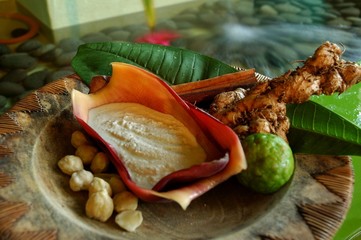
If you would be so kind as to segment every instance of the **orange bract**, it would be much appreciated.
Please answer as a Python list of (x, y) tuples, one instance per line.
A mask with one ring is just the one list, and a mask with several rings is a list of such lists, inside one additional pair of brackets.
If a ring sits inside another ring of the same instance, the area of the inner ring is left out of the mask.
[[(166, 199), (176, 201), (185, 209), (193, 199), (201, 195), (215, 186), (244, 169), (246, 164), (242, 147), (237, 136), (231, 129), (208, 114), (181, 99), (166, 83), (155, 75), (140, 68), (122, 63), (112, 63), (113, 73), (108, 84), (95, 93), (87, 94), (74, 90), (72, 94), (73, 110), (75, 116), (87, 132), (102, 143), (108, 150), (112, 156), (112, 160), (124, 182), (131, 191), (140, 198), (147, 201), (158, 201)], [(207, 161), (172, 173), (162, 179), (151, 189), (145, 189), (138, 186), (132, 180), (122, 161), (122, 157), (117, 155), (114, 149), (96, 132), (87, 124), (89, 110), (106, 104), (120, 102), (131, 102), (141, 104), (154, 110), (171, 115), (184, 124), (195, 137), (207, 154)]]

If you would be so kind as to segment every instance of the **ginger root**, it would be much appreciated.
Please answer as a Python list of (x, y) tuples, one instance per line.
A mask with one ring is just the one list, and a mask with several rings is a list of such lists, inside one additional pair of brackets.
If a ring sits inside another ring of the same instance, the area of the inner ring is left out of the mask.
[(236, 92), (242, 91), (238, 89), (234, 91), (222, 93), (216, 96), (213, 102), (210, 106), (209, 113), (230, 127), (238, 134), (241, 139), (252, 133), (270, 133), (278, 135), (287, 141), (286, 135), (290, 126), (289, 121), (286, 115), (286, 104), (291, 103), (302, 103), (308, 100), (310, 96), (324, 94), (329, 95), (336, 92), (341, 93), (351, 86), (361, 81), (361, 66), (353, 62), (349, 62), (341, 59), (343, 51), (337, 44), (326, 42), (315, 51), (314, 55), (306, 60), (303, 66), (282, 75), (269, 81), (260, 82), (247, 91), (243, 95)]

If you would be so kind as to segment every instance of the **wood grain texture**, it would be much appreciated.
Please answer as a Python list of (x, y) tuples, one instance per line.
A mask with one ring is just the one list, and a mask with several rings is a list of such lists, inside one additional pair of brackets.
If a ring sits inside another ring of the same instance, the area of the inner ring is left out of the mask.
[[(68, 97), (71, 90), (76, 85), (81, 83), (75, 79), (71, 79), (69, 84), (67, 80), (59, 80), (27, 95), (5, 113), (0, 116), (0, 163), (4, 166), (0, 172), (0, 233), (1, 239), (17, 240), (18, 239), (25, 239), (48, 240), (57, 239), (57, 228), (43, 230), (38, 227), (29, 230), (27, 224), (23, 231), (16, 226), (25, 215), (31, 215), (32, 202), (26, 197), (20, 197), (27, 194), (23, 191), (29, 191), (28, 194), (32, 194), (34, 190), (31, 188), (37, 184), (33, 181), (23, 182), (22, 187), (16, 186), (21, 180), (28, 169), (20, 169), (13, 165), (19, 160), (18, 155), (27, 154), (26, 148), (31, 148), (31, 145), (22, 146), (28, 142), (21, 140), (28, 137), (35, 139), (34, 136), (29, 136), (29, 130), (34, 128), (33, 122), (37, 119), (31, 119), (34, 113), (42, 113), (39, 115), (48, 115), (46, 111), (53, 108), (53, 106), (58, 99), (57, 95), (63, 95)], [(47, 221), (41, 221), (42, 217), (34, 219), (30, 219), (33, 227), (33, 222), (39, 222), (41, 227)], [(44, 100), (43, 94), (48, 94), (52, 95), (52, 104)], [(31, 163), (31, 158), (25, 157), (26, 163)], [(18, 149), (17, 144), (21, 145)], [(22, 201), (18, 202), (20, 198)]]
[(10, 176), (2, 172), (0, 172), (0, 188), (6, 187), (7, 186), (12, 183), (13, 183), (14, 179)]
[(308, 225), (311, 229), (314, 235), (314, 239), (332, 239), (333, 234), (337, 229), (341, 220), (342, 222), (343, 216), (342, 211), (345, 207), (342, 202), (333, 202), (335, 203), (323, 204), (306, 204), (300, 207), (299, 209), (303, 217)]
[(344, 166), (338, 167), (331, 170), (325, 173), (314, 176), (316, 180), (317, 180), (324, 185), (331, 191), (342, 198), (346, 203), (349, 200), (352, 195), (353, 188), (349, 186), (353, 186), (354, 180), (352, 168), (351, 170), (347, 165)]
[(86, 217), (84, 211), (87, 192), (72, 192), (68, 186), (69, 177), (61, 173), (57, 166), (57, 162), (62, 156), (75, 152), (70, 143), (71, 132), (80, 128), (71, 113), (70, 92), (74, 88), (87, 93), (88, 88), (76, 78), (71, 77), (54, 82), (35, 92), (9, 112), (0, 117), (0, 233), (6, 239), (148, 239), (207, 239), (212, 238), (229, 240), (240, 239), (331, 239), (342, 222), (349, 207), (353, 190), (353, 179), (352, 163), (349, 157), (302, 155), (296, 155), (296, 170), (292, 180), (278, 192), (270, 195), (257, 194), (242, 187), (233, 178), (213, 189), (194, 201), (185, 212), (175, 203), (152, 203), (140, 202), (139, 207), (143, 214), (144, 222), (135, 233), (125, 232), (115, 225), (113, 217), (104, 224)]
[(5, 232), (12, 228), (14, 225), (14, 223), (28, 211), (28, 206), (26, 203), (22, 202), (15, 202), (1, 201), (0, 204), (0, 210), (1, 208), (0, 215), (0, 234)]
[(7, 147), (3, 145), (0, 145), (0, 159), (6, 156), (7, 156), (13, 152), (12, 150), (11, 150)]
[(22, 129), (19, 124), (16, 120), (13, 114), (9, 113), (5, 113), (0, 116), (0, 135), (12, 134), (20, 132)]
[(16, 112), (23, 111), (28, 112), (41, 111), (43, 110), (38, 96), (37, 93), (38, 92), (34, 92), (32, 93), (31, 93), (20, 100), (8, 111), (11, 112)]
[(16, 232), (11, 234), (11, 239), (15, 240), (18, 239), (27, 239), (46, 240), (53, 240), (57, 239), (57, 231), (55, 230), (46, 230), (44, 231), (28, 231)]

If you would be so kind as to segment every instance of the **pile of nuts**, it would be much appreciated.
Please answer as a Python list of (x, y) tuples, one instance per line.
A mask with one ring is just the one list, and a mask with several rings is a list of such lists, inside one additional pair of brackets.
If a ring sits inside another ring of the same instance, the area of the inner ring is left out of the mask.
[[(135, 231), (141, 224), (143, 220), (142, 213), (137, 209), (138, 205), (138, 199), (135, 195), (128, 191), (118, 175), (105, 173), (109, 167), (110, 162), (106, 154), (93, 145), (91, 143), (82, 132), (77, 130), (71, 135), (71, 143), (76, 149), (75, 154), (65, 156), (58, 161), (58, 166), (62, 172), (70, 176), (69, 184), (72, 191), (80, 191), (85, 190), (89, 192), (89, 197), (86, 203), (85, 210), (87, 216), (102, 222), (106, 222), (112, 215), (114, 211), (116, 212), (115, 221), (122, 229), (131, 232)], [(90, 171), (86, 170), (83, 166), (89, 166)]]

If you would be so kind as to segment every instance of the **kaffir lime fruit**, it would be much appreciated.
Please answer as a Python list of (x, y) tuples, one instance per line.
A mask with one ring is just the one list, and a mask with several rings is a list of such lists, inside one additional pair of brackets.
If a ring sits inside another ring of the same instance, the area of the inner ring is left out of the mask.
[(248, 167), (236, 176), (241, 184), (257, 192), (266, 194), (275, 192), (288, 182), (292, 176), (294, 171), (294, 159), (292, 151), (287, 142), (285, 142), (282, 138), (272, 134), (257, 133), (250, 135), (243, 140), (242, 143), (245, 153)]

